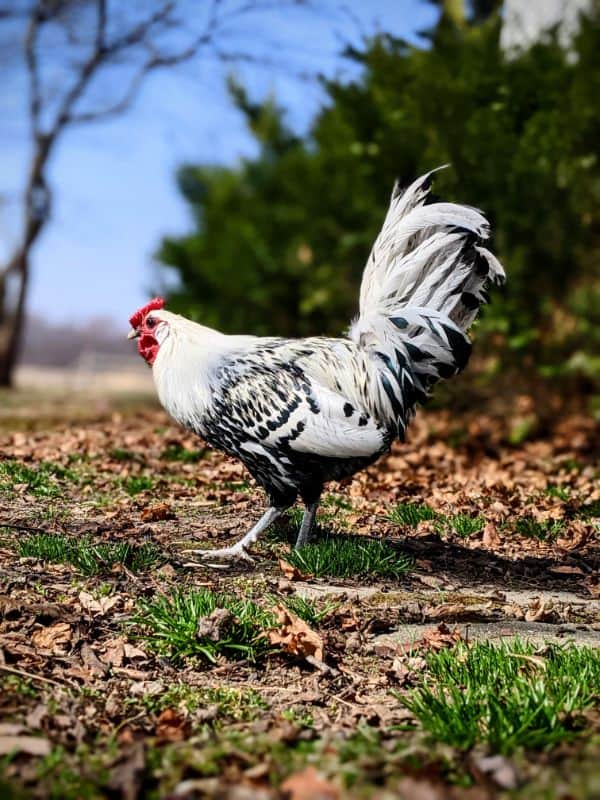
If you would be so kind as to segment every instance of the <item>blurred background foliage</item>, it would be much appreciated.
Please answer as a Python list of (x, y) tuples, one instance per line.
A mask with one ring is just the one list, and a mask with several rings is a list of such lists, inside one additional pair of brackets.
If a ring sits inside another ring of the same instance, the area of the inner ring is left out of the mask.
[(600, 17), (596, 11), (584, 18), (570, 48), (565, 49), (552, 32), (528, 49), (507, 55), (500, 46), (501, 19), (497, 2), (476, 2), (471, 19), (458, 19), (446, 10), (422, 48), (384, 34), (365, 43), (364, 50), (347, 53), (363, 66), (359, 81), (325, 83), (328, 101), (304, 139), (289, 131), (275, 97), (261, 104), (253, 103), (242, 86), (230, 79), (230, 91), (261, 148), (258, 156), (231, 168), (187, 164), (180, 169), (176, 180), (193, 214), (194, 228), (186, 237), (164, 238), (156, 258), (178, 282), (169, 294), (170, 308), (228, 332), (287, 335), (340, 334), (355, 313), (362, 269), (385, 212), (394, 179), (408, 185), (418, 175), (447, 162), (452, 167), (437, 174), (434, 190), (445, 198), (483, 208), (493, 225), (493, 248), (505, 265), (509, 279), (504, 290), (497, 291), (473, 334), (485, 343), (476, 350), (487, 355), (479, 367), (490, 376), (509, 366), (551, 377), (575, 375), (583, 388), (600, 384), (600, 171), (599, 167)]

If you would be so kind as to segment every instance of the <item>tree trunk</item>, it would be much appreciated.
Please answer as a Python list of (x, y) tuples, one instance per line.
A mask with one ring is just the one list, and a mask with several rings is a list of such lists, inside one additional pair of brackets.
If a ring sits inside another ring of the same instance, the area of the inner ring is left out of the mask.
[[(26, 301), (29, 282), (31, 249), (49, 218), (52, 196), (45, 178), (45, 170), (56, 135), (55, 131), (50, 134), (37, 134), (35, 138), (36, 147), (33, 158), (28, 182), (25, 193), (25, 224), (22, 243), (17, 249), (6, 268), (0, 272), (0, 387), (12, 387), (14, 374), (23, 328)], [(15, 288), (10, 285), (14, 280)]]
[[(25, 305), (28, 286), (29, 272), (29, 251), (19, 250), (12, 260), (9, 268), (0, 279), (0, 387), (9, 387), (13, 386), (14, 370), (16, 365), (23, 328)], [(11, 309), (7, 283), (14, 280), (16, 284), (16, 299)]]

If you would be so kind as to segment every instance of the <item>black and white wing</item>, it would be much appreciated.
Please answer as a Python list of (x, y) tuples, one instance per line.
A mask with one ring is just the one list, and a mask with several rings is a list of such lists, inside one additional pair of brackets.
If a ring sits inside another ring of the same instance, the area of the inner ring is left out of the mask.
[[(342, 395), (312, 377), (296, 362), (280, 356), (277, 347), (259, 347), (224, 362), (217, 371), (211, 410), (203, 421), (201, 432), (210, 443), (241, 459), (263, 485), (271, 484), (279, 488), (292, 485), (298, 489), (312, 472), (317, 482), (350, 474), (362, 465), (370, 462), (386, 449), (389, 443), (387, 431), (366, 412), (362, 411)], [(295, 352), (299, 360), (310, 355), (309, 351), (300, 349)]]

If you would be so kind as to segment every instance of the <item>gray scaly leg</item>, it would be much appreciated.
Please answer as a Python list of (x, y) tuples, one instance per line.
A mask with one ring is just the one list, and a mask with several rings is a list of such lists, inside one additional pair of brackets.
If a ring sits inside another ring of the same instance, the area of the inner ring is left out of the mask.
[(313, 503), (306, 506), (303, 517), (299, 533), (295, 545), (295, 550), (307, 544), (310, 538), (310, 535), (315, 519), (319, 502), (318, 500)]
[(262, 532), (266, 529), (282, 514), (285, 509), (272, 507), (269, 507), (260, 519), (244, 537), (230, 547), (212, 550), (200, 549), (189, 549), (182, 552), (215, 559), (254, 561), (245, 550), (256, 541)]

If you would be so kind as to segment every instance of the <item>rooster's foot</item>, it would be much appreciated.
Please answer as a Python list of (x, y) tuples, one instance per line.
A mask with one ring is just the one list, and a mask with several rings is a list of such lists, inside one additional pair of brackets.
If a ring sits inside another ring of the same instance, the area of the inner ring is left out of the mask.
[(256, 542), (260, 534), (282, 514), (284, 509), (280, 508), (270, 507), (261, 518), (245, 536), (233, 545), (229, 547), (214, 550), (196, 549), (186, 549), (181, 552), (200, 556), (203, 560), (201, 564), (190, 564), (190, 566), (200, 566), (205, 563), (211, 566), (222, 567), (222, 564), (211, 564), (205, 559), (217, 559), (221, 561), (244, 561), (248, 563), (254, 563), (253, 558), (247, 553), (247, 548)]
[(254, 559), (248, 554), (244, 548), (236, 545), (230, 547), (212, 550), (208, 549), (187, 549), (180, 552), (200, 557), (202, 561), (185, 564), (185, 566), (213, 566), (222, 568), (225, 564), (210, 564), (209, 559), (213, 558), (222, 561), (244, 561), (248, 563), (254, 563)]

